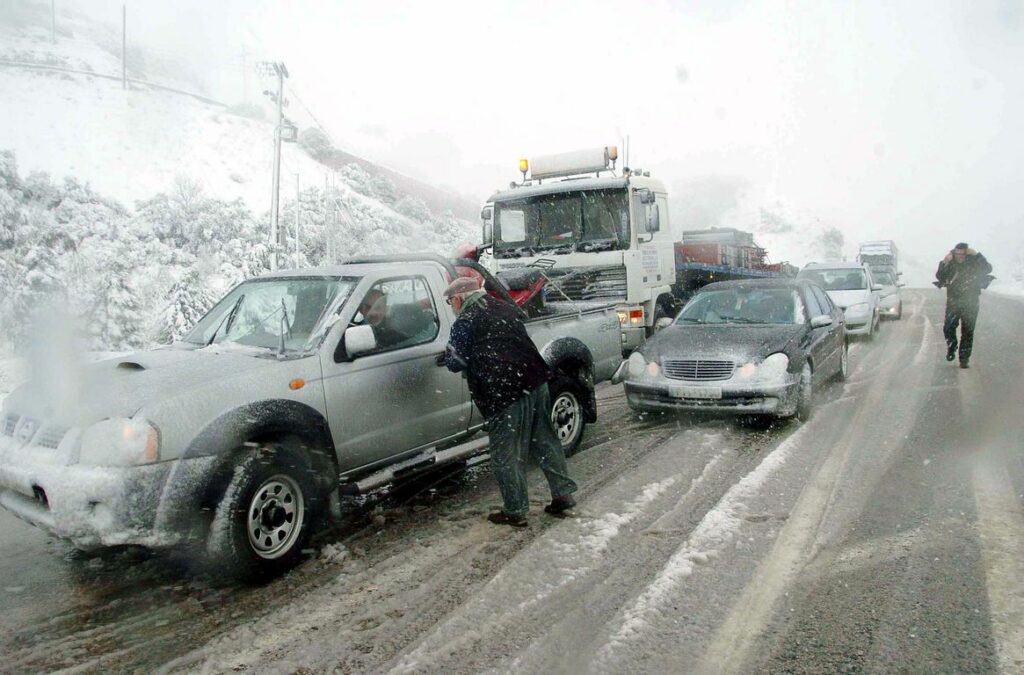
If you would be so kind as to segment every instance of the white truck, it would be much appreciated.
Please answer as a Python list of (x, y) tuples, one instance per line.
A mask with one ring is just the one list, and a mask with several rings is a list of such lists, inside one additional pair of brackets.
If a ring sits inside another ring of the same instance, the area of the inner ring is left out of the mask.
[(677, 306), (671, 290), (676, 280), (674, 244), (665, 185), (647, 172), (625, 168), (616, 173), (617, 147), (611, 146), (519, 161), (524, 180), (490, 196), (483, 209), (483, 249), (491, 249), (480, 261), (494, 273), (530, 266), (542, 268), (552, 282), (547, 293), (553, 298), (562, 297), (577, 301), (613, 301), (621, 324), (623, 353), (628, 353), (640, 346), (661, 321), (671, 320)]

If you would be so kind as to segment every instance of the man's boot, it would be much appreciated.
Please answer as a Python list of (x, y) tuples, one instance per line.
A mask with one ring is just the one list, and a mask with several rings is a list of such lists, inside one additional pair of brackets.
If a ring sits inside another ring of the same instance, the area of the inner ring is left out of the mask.
[(549, 514), (556, 517), (562, 518), (566, 517), (571, 510), (577, 505), (572, 496), (568, 495), (564, 495), (553, 498), (550, 504), (544, 507), (544, 511)]
[(952, 362), (956, 356), (957, 348), (957, 343), (948, 343), (947, 346), (946, 360), (949, 362)]
[(959, 367), (962, 369), (968, 369), (969, 367), (969, 357), (961, 357), (959, 361)]

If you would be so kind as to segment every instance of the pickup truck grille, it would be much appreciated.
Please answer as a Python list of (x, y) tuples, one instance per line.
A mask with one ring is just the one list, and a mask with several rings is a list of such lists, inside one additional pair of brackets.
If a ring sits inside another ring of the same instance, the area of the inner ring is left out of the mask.
[(729, 379), (733, 373), (734, 363), (730, 361), (706, 360), (691, 360), (663, 359), (662, 366), (665, 376), (674, 379), (693, 381), (712, 381)]
[(557, 276), (558, 272), (554, 269), (547, 272), (553, 286), (561, 289), (561, 293), (553, 289), (549, 290), (548, 298), (552, 300), (562, 299), (562, 292), (573, 301), (623, 300), (627, 292), (626, 267), (622, 266), (610, 267), (580, 269), (570, 270)]
[(43, 429), (37, 436), (35, 441), (35, 445), (53, 449), (57, 448), (68, 430), (62, 427), (53, 427), (51, 426)]
[(0, 427), (0, 433), (5, 436), (13, 436), (15, 427), (16, 427), (18, 420), (18, 416), (13, 414), (7, 414), (4, 418)]

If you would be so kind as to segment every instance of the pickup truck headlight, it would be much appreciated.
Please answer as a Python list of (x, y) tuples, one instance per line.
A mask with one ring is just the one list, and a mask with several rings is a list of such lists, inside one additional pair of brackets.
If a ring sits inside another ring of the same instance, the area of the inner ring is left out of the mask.
[(784, 380), (788, 370), (789, 362), (788, 356), (782, 352), (769, 355), (760, 364), (746, 363), (737, 370), (737, 379), (748, 381), (777, 382)]
[(135, 466), (159, 461), (159, 435), (157, 429), (144, 420), (121, 418), (112, 418), (97, 423), (87, 428), (82, 435), (79, 460), (81, 464), (96, 466)]

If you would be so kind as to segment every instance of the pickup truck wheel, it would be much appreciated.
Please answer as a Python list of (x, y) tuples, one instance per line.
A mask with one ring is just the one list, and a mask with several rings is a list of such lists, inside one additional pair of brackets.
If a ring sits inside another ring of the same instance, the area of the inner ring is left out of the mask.
[(278, 576), (295, 565), (311, 532), (311, 525), (320, 507), (315, 484), (311, 477), (313, 470), (303, 453), (280, 446), (263, 446), (237, 463), (232, 478), (217, 509), (208, 540), (207, 549), (216, 564), (225, 574), (247, 582), (259, 582)]
[(551, 415), (552, 423), (565, 455), (569, 456), (577, 450), (581, 440), (586, 422), (583, 409), (584, 396), (581, 387), (572, 379), (566, 376), (559, 376), (550, 384), (550, 394), (552, 402)]

